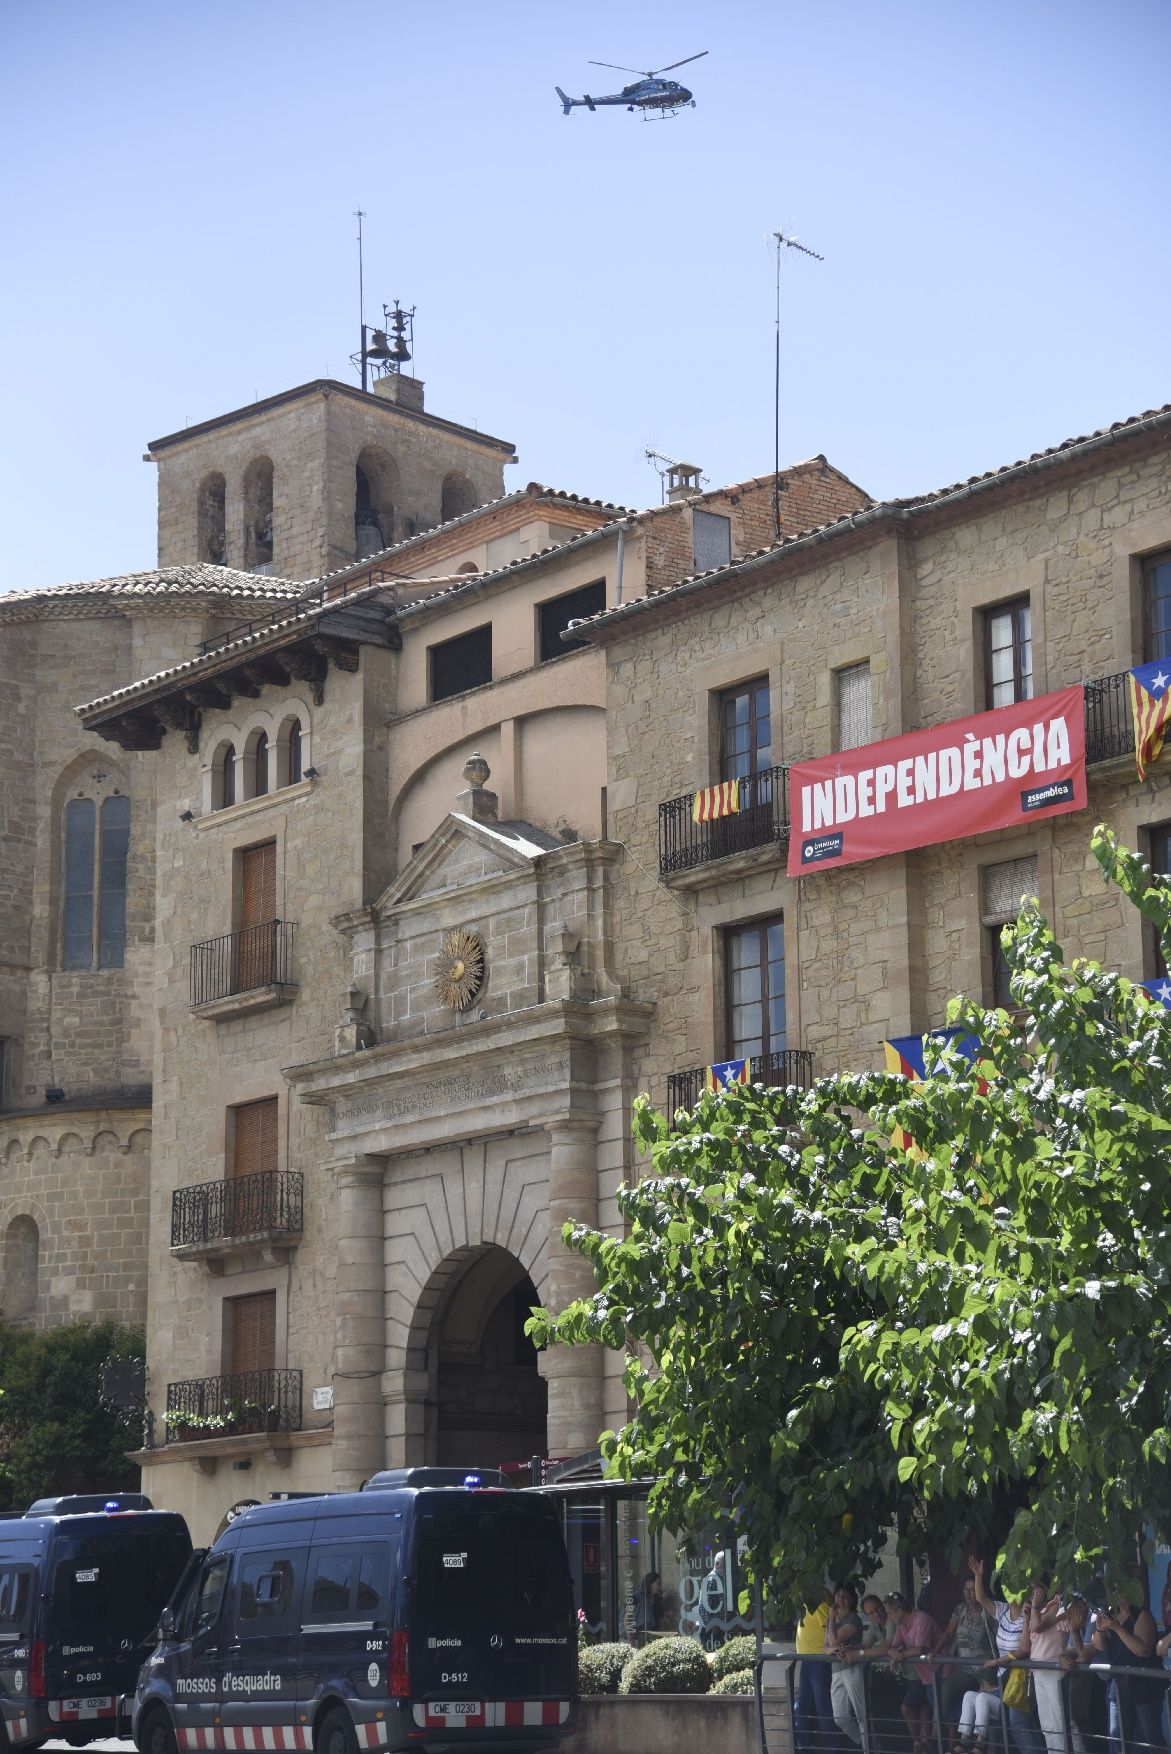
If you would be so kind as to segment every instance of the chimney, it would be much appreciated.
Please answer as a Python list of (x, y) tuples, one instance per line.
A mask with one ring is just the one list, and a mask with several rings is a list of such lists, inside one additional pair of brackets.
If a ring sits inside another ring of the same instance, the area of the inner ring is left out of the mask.
[(423, 380), (396, 372), (388, 372), (374, 380), (370, 387), (373, 394), (414, 412), (424, 412), (424, 384)]
[(670, 465), (667, 472), (667, 503), (677, 503), (701, 492), (699, 466), (686, 462), (677, 462)]

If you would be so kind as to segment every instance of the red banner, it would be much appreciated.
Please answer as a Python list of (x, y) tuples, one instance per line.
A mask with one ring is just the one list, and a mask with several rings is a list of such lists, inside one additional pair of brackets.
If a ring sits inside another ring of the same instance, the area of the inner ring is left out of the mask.
[(789, 775), (791, 827), (787, 874), (799, 876), (911, 849), (1023, 825), (1086, 807), (1084, 693), (1077, 686), (929, 729), (793, 765)]

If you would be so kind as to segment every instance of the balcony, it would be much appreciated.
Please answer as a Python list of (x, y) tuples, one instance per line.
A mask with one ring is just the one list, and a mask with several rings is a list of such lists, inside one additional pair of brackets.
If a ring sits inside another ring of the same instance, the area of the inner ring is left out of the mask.
[(1134, 755), (1134, 730), (1127, 670), (1084, 683), (1087, 764), (1097, 764)]
[(285, 1254), (300, 1241), (303, 1225), (303, 1175), (298, 1171), (265, 1171), (177, 1189), (172, 1194), (171, 1251), (177, 1258), (201, 1260), (213, 1271), (222, 1270), (222, 1260), (248, 1249), (259, 1249), (272, 1256)]
[(269, 1436), (296, 1431), (301, 1428), (302, 1374), (300, 1370), (270, 1369), (169, 1383), (167, 1387), (166, 1418), (166, 1442), (203, 1442), (233, 1437)]
[(659, 805), (659, 865), (661, 877), (685, 872), (754, 848), (788, 842), (790, 825), (789, 811), (788, 766), (765, 769), (739, 782), (740, 810), (709, 822), (694, 822), (692, 812), (695, 793), (688, 793)]
[[(814, 1081), (812, 1052), (805, 1050), (791, 1049), (749, 1059), (749, 1082), (770, 1087), (787, 1087), (793, 1084), (804, 1090), (810, 1089)], [(696, 1105), (704, 1089), (707, 1067), (702, 1066), (668, 1075), (667, 1114), (671, 1118), (679, 1108), (690, 1110)]]
[(200, 1016), (213, 1018), (235, 1016), (289, 1002), (297, 988), (291, 972), (296, 928), (293, 923), (277, 919), (190, 946), (190, 1008)]
[[(740, 811), (709, 822), (694, 822), (692, 812), (695, 795), (693, 791), (659, 804), (659, 875), (667, 879), (756, 848), (787, 844), (790, 832), (788, 766), (778, 766), (740, 781)], [(1134, 734), (1127, 671), (1123, 671), (1084, 683), (1087, 765), (1095, 765), (1123, 759), (1134, 754)]]

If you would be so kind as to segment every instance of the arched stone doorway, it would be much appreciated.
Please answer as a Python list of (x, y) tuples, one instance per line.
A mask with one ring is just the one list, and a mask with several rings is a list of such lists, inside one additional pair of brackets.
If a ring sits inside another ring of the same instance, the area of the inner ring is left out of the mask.
[(547, 1389), (538, 1367), (538, 1354), (523, 1330), (530, 1309), (541, 1300), (522, 1264), (501, 1247), (489, 1246), (474, 1252), (469, 1261), (457, 1263), (434, 1313), (426, 1349), (432, 1418), (427, 1421), (427, 1460), (442, 1465), (496, 1466), (547, 1454)]

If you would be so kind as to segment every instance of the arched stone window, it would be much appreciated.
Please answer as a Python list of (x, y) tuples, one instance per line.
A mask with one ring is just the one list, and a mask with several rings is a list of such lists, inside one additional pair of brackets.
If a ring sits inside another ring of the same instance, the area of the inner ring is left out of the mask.
[(444, 523), (474, 510), (477, 504), (476, 490), (469, 479), (460, 473), (452, 471), (444, 477), (441, 490), (441, 518)]
[(99, 809), (92, 797), (70, 798), (64, 813), (62, 876), (62, 967), (68, 971), (93, 968), (96, 935), (98, 968), (118, 968), (124, 965), (126, 934), (126, 900), (130, 823), (130, 799), (117, 792), (103, 800)]
[(398, 496), (399, 474), (397, 466), (392, 457), (378, 446), (367, 446), (360, 452), (355, 468), (355, 554), (358, 559), (366, 558), (395, 541), (395, 506)]
[(227, 565), (226, 518), (226, 482), (222, 473), (212, 472), (207, 475), (200, 484), (198, 496), (198, 560), (217, 565)]
[(479, 570), (478, 566), (473, 562), (467, 562), (460, 565), (456, 572), (461, 575), (468, 574), (478, 574)]
[(270, 790), (298, 783), (303, 776), (305, 767), (311, 764), (308, 752), (310, 740), (308, 719), (292, 713), (280, 723), (270, 748)]
[(264, 730), (257, 730), (249, 740), (246, 760), (247, 794), (256, 797), (263, 796), (271, 789), (270, 781), (273, 776), (270, 770), (271, 751), (267, 734)]
[(8, 1322), (27, 1320), (35, 1314), (38, 1293), (39, 1255), (39, 1230), (35, 1220), (22, 1214), (11, 1221), (5, 1235), (3, 1261), (3, 1317)]
[(244, 518), (244, 563), (247, 570), (257, 574), (270, 575), (273, 567), (274, 517), (274, 468), (271, 459), (262, 456), (255, 459), (248, 465), (243, 478)]
[(303, 736), (300, 721), (294, 721), (289, 731), (288, 752), (288, 784), (295, 784), (301, 780), (303, 771)]
[(227, 743), (217, 751), (212, 764), (212, 809), (226, 808), (236, 802), (236, 752), (233, 743)]

